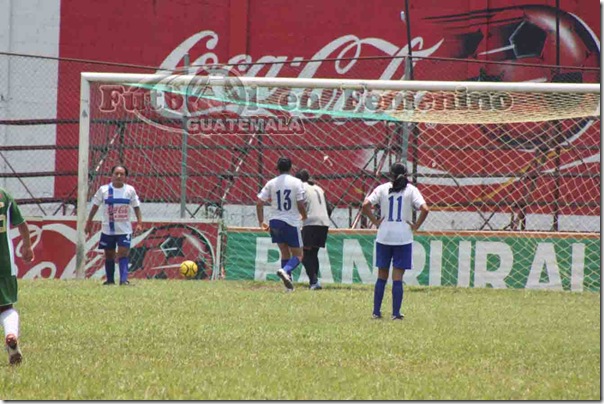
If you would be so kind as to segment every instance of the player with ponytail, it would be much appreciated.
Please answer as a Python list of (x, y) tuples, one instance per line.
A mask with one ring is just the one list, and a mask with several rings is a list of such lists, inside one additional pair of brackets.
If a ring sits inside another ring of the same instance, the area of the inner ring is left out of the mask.
[[(403, 297), (402, 279), (405, 271), (412, 269), (412, 254), (413, 232), (418, 230), (428, 215), (429, 208), (417, 187), (408, 183), (406, 166), (398, 161), (390, 167), (390, 181), (376, 187), (363, 203), (362, 211), (378, 229), (376, 240), (376, 265), (378, 269), (378, 275), (374, 290), (373, 318), (382, 318), (381, 307), (389, 273), (391, 262), (393, 267), (392, 302), (393, 306), (392, 315), (392, 320), (401, 320), (405, 317), (401, 312)], [(372, 206), (380, 206), (381, 218), (377, 218), (372, 211)], [(412, 222), (412, 210), (419, 210), (420, 214), (416, 222)]]

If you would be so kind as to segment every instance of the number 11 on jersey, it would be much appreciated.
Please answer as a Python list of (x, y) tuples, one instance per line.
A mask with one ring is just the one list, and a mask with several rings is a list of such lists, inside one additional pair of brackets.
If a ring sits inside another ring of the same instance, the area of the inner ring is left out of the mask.
[(397, 213), (396, 222), (402, 222), (402, 203), (403, 197), (401, 196), (395, 199), (393, 195), (388, 198), (389, 202), (388, 217), (388, 221), (391, 222), (396, 221), (393, 219), (394, 207), (396, 201), (396, 211)]

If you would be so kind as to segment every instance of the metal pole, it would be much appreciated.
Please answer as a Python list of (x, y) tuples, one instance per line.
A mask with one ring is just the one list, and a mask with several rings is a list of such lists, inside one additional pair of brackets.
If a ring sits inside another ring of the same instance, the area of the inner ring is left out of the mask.
[(90, 83), (82, 75), (80, 87), (80, 114), (79, 137), (78, 164), (78, 184), (76, 238), (76, 262), (75, 275), (77, 279), (83, 279), (85, 276), (86, 252), (86, 236), (84, 232), (86, 217), (87, 204), (89, 181), (88, 183), (89, 151), (90, 111)]
[[(401, 140), (401, 154), (400, 158), (405, 165), (407, 164), (408, 156), (408, 149), (410, 129), (413, 124), (409, 122), (400, 122)], [(412, 67), (411, 58), (410, 56), (405, 59), (405, 69), (404, 80), (412, 80)]]
[(413, 57), (412, 53), (411, 34), (411, 20), (409, 12), (409, 0), (405, 0), (405, 12), (401, 13), (401, 17), (402, 21), (406, 23), (406, 33), (408, 45), (408, 56), (411, 61), (411, 68), (409, 72), (409, 80), (414, 80), (413, 69)]
[(556, 20), (555, 24), (556, 34), (556, 73), (559, 73), (560, 62), (560, 1), (556, 0)]
[[(554, 195), (553, 223), (552, 224), (553, 231), (559, 231), (559, 215), (560, 209), (559, 205), (560, 191), (560, 182), (561, 150), (560, 141), (562, 137), (562, 128), (559, 121), (553, 124), (554, 138), (556, 142), (555, 147), (555, 163), (556, 167), (554, 171), (555, 184)], [(560, 66), (561, 62), (560, 57), (560, 1), (556, 0), (556, 20), (555, 24), (556, 34), (556, 64), (555, 73), (556, 81), (560, 81)]]
[[(180, 217), (185, 219), (186, 207), (186, 201), (187, 193), (186, 189), (187, 181), (187, 156), (188, 152), (187, 148), (188, 140), (188, 107), (187, 92), (185, 92), (183, 106), (183, 112), (182, 123), (183, 129), (182, 133), (181, 154), (181, 184), (180, 207)], [(189, 54), (185, 54), (184, 59), (184, 68), (187, 75), (190, 64)]]
[[(414, 77), (413, 70), (413, 58), (411, 38), (411, 20), (409, 10), (409, 0), (405, 0), (405, 11), (401, 13), (401, 20), (406, 24), (406, 32), (408, 52), (405, 62), (405, 72), (404, 79), (407, 81), (413, 81)], [(402, 146), (401, 157), (405, 165), (407, 164), (407, 149), (409, 145), (409, 136), (412, 129), (412, 123), (403, 122), (402, 131)], [(416, 180), (417, 182), (417, 152), (416, 154), (417, 145), (413, 145), (414, 154), (412, 171), (413, 173), (413, 182), (417, 185)], [(412, 221), (415, 222), (416, 218), (416, 212), (412, 211)], [(414, 140), (417, 141), (417, 135)]]

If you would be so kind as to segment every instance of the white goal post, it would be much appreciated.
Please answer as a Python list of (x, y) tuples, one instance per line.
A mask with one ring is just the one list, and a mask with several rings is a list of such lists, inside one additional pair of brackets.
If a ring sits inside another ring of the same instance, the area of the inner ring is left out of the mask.
[[(241, 212), (241, 225), (249, 225), (246, 194), (254, 196), (272, 169), (268, 161), (280, 153), (297, 150), (308, 155), (299, 159), (317, 171), (318, 177), (333, 183), (331, 199), (338, 199), (340, 227), (363, 227), (354, 198), (361, 199), (394, 159), (407, 162), (413, 180), (430, 188), (431, 201), (443, 214), (432, 215), (433, 228), (457, 229), (444, 218), (448, 215), (467, 222), (467, 230), (531, 230), (531, 224), (526, 225), (526, 215), (533, 215), (535, 230), (565, 230), (560, 217), (571, 218), (573, 209), (590, 219), (599, 211), (591, 202), (571, 195), (597, 182), (592, 172), (585, 183), (585, 172), (573, 178), (574, 172), (560, 173), (563, 169), (594, 160), (600, 151), (573, 152), (573, 158), (560, 157), (586, 131), (592, 131), (600, 116), (600, 84), (407, 81), (244, 77), (159, 74), (81, 73), (78, 172), (76, 275), (83, 278), (86, 258), (85, 222), (93, 185), (91, 173), (109, 161), (134, 160), (147, 198), (158, 205), (174, 205), (179, 209), (173, 219), (200, 218), (192, 203), (218, 213), (213, 217), (223, 221), (226, 210), (236, 205)], [(110, 125), (127, 130), (112, 137), (110, 143), (97, 137)], [(92, 161), (90, 151), (102, 144), (104, 156)], [(569, 231), (596, 231), (579, 223)], [(152, 188), (165, 176), (171, 177), (161, 188)], [(564, 184), (556, 192), (547, 190), (556, 182)], [(145, 156), (146, 151), (163, 148), (159, 154)], [(464, 134), (468, 139), (469, 148), (461, 150)], [(160, 199), (166, 190), (175, 193), (165, 200)], [(202, 195), (200, 190), (213, 188), (212, 195)], [(392, 131), (393, 137), (381, 137), (385, 131)], [(255, 155), (254, 166), (245, 159)], [(111, 152), (121, 144), (120, 155)], [(514, 158), (524, 160), (516, 167)], [(447, 187), (456, 187), (457, 196)], [(350, 185), (362, 177), (362, 183)], [(346, 209), (352, 213), (344, 219)]]

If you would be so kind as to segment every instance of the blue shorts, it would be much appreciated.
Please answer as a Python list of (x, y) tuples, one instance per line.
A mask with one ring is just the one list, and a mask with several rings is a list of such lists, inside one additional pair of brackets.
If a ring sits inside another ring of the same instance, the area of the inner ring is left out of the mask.
[(269, 221), (270, 232), (273, 243), (284, 243), (291, 247), (301, 247), (303, 246), (300, 229), (297, 227), (292, 226), (285, 222), (277, 219), (273, 219)]
[(101, 235), (98, 248), (104, 250), (115, 250), (116, 246), (118, 246), (130, 248), (131, 242), (131, 235), (129, 234), (112, 235), (108, 235), (102, 232)]
[(391, 261), (394, 268), (408, 270), (412, 269), (412, 243), (401, 245), (387, 245), (376, 242), (376, 266), (382, 269), (389, 268)]

